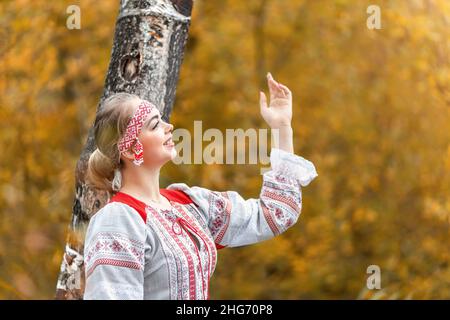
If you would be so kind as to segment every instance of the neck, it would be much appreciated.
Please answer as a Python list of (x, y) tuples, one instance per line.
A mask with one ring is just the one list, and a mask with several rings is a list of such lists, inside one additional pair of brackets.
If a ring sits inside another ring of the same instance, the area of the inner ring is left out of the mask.
[(140, 199), (144, 201), (144, 202), (148, 201), (161, 202), (161, 196), (159, 190), (159, 180), (160, 168), (147, 168), (143, 166), (139, 167), (132, 166), (134, 167), (122, 168), (122, 186), (120, 190), (122, 192), (127, 193)]

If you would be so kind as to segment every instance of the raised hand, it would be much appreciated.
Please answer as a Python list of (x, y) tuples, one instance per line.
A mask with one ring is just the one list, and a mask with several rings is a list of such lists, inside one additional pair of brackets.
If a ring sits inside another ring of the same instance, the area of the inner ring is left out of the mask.
[(268, 73), (267, 78), (270, 95), (270, 102), (268, 106), (267, 99), (264, 92), (260, 91), (260, 107), (262, 116), (269, 126), (273, 129), (289, 126), (291, 126), (292, 116), (292, 94), (288, 87), (275, 81), (270, 73)]

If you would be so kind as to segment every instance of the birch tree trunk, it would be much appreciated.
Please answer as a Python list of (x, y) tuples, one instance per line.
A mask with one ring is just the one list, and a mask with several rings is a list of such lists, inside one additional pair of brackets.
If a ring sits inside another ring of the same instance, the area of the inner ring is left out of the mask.
[[(135, 94), (154, 103), (159, 109), (165, 120), (168, 120), (173, 106), (177, 82), (187, 40), (193, 0), (121, 0), (119, 14), (116, 23), (113, 47), (108, 71), (105, 82), (104, 91), (97, 107), (97, 111), (104, 99), (116, 92), (126, 92)], [(95, 148), (92, 126), (89, 131), (86, 144), (77, 163), (75, 175), (75, 196), (72, 211), (72, 217), (67, 238), (66, 248), (57, 282), (56, 299), (82, 299), (84, 290), (84, 278), (83, 253), (85, 232), (90, 218), (108, 202), (110, 193), (87, 187), (85, 180), (88, 158)]]

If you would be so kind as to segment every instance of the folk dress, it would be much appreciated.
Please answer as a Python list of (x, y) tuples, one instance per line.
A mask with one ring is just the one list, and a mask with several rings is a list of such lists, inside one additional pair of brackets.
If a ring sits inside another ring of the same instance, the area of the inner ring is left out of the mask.
[(299, 156), (273, 147), (270, 154), (271, 170), (263, 173), (263, 182), (259, 199), (245, 199), (235, 191), (214, 191), (195, 186), (190, 187), (183, 183), (174, 183), (159, 192), (170, 201), (171, 209), (156, 207), (145, 203), (123, 192), (117, 192), (104, 207), (99, 210), (91, 219), (86, 233), (84, 254), (85, 272), (85, 286), (84, 299), (184, 299), (209, 299), (209, 283), (217, 262), (217, 250), (222, 248), (244, 246), (264, 241), (280, 234), (296, 223), (301, 211), (302, 203), (301, 187), (308, 185), (317, 175), (314, 165), (309, 161)]

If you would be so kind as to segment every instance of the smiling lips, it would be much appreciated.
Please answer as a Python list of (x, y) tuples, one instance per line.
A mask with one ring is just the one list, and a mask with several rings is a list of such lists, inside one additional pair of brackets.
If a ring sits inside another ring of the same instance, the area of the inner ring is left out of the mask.
[(172, 137), (170, 137), (163, 145), (171, 147), (175, 146), (174, 145), (174, 144), (172, 140)]

